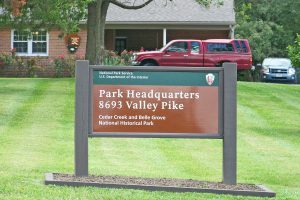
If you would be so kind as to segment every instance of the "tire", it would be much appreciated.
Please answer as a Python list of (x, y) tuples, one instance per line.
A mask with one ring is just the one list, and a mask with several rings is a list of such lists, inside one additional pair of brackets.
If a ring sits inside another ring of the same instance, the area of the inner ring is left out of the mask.
[(141, 65), (143, 66), (156, 66), (156, 64), (152, 62), (145, 62), (145, 63)]
[(298, 82), (298, 78), (297, 80), (298, 77), (296, 75), (295, 80), (292, 81), (293, 84), (297, 84)]
[(222, 67), (223, 63), (217, 63), (215, 67)]

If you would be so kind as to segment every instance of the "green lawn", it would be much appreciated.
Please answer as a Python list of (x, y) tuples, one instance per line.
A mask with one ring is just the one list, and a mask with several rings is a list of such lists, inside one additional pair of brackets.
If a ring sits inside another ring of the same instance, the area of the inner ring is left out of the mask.
[[(154, 199), (198, 199), (202, 200), (211, 199), (260, 199), (262, 198), (238, 197), (224, 195), (220, 196), (211, 194), (183, 193), (153, 192), (134, 190), (100, 189), (90, 187), (82, 188), (44, 186), (44, 173), (51, 172), (74, 173), (74, 148), (73, 144), (74, 110), (74, 79), (0, 79), (0, 199), (129, 199)], [(288, 200), (300, 200), (300, 87), (293, 85), (265, 84), (254, 83), (238, 83), (238, 182), (262, 184), (277, 192), (277, 199)], [(221, 157), (222, 149), (221, 140), (154, 139), (125, 139), (98, 138), (89, 140), (90, 149), (89, 155), (90, 173), (98, 175), (118, 175), (154, 177), (188, 178), (213, 181), (221, 181), (222, 173)]]

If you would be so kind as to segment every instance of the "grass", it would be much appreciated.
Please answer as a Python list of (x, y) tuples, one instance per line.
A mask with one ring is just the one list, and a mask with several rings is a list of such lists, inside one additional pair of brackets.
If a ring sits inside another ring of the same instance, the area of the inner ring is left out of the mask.
[[(136, 190), (85, 188), (80, 188), (49, 186), (44, 185), (44, 173), (51, 172), (74, 173), (74, 146), (73, 142), (74, 112), (74, 79), (0, 79), (0, 199), (102, 199), (106, 200), (119, 199), (179, 199), (198, 199), (202, 200), (211, 199), (218, 200), (247, 199), (251, 200), (262, 198), (244, 197), (237, 197), (224, 195), (185, 193), (151, 192)], [(238, 183), (248, 183), (263, 184), (277, 192), (276, 199), (287, 200), (299, 200), (300, 194), (300, 87), (293, 85), (263, 84), (256, 83), (238, 83)], [(89, 157), (90, 173), (98, 175), (118, 175), (152, 177), (185, 178), (214, 181), (221, 181), (222, 174), (221, 163), (222, 143), (218, 140), (157, 139), (126, 139), (96, 138), (89, 140)]]

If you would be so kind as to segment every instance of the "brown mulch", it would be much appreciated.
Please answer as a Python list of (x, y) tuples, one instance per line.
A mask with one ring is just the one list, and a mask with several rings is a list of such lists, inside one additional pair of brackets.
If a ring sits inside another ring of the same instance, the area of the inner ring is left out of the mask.
[(263, 191), (261, 188), (253, 184), (247, 184), (227, 185), (223, 183), (214, 182), (200, 181), (189, 179), (182, 179), (160, 178), (147, 178), (135, 177), (113, 176), (97, 176), (91, 175), (87, 177), (77, 177), (73, 175), (67, 174), (53, 174), (54, 181), (76, 182), (93, 183), (106, 184), (129, 185), (153, 186), (162, 187), (178, 187), (185, 188), (208, 189), (230, 190), (243, 191), (255, 191), (259, 192)]

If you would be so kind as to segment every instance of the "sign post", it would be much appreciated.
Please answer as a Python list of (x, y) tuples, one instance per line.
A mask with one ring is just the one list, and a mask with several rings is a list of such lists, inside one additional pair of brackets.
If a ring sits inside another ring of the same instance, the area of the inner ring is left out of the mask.
[(236, 155), (237, 157), (237, 151), (236, 147), (237, 143), (236, 139), (237, 137), (237, 109), (236, 104), (237, 106), (237, 102), (236, 95), (237, 97), (236, 88), (237, 78), (236, 67), (235, 67), (228, 63), (223, 64), (224, 70), (224, 127), (223, 150), (223, 183), (231, 185), (237, 185), (237, 160)]
[(75, 88), (76, 92), (75, 97), (75, 176), (88, 176), (88, 139), (89, 109), (89, 61), (78, 61), (76, 65), (76, 84)]

